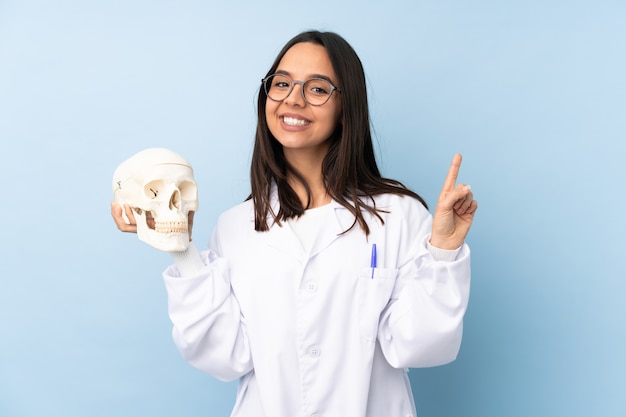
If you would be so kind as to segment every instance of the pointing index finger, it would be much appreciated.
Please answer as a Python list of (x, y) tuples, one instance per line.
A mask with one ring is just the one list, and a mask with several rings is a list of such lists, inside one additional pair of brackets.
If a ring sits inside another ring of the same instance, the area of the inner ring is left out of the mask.
[(450, 191), (454, 189), (458, 175), (462, 160), (462, 155), (457, 153), (453, 158), (445, 181), (443, 186), (442, 191)]

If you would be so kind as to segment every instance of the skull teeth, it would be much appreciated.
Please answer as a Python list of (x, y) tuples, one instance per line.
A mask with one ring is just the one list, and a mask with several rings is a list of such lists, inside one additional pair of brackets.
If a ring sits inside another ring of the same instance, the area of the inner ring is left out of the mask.
[(188, 229), (187, 223), (181, 222), (155, 222), (155, 231), (159, 233), (165, 233), (163, 234), (174, 233), (187, 233)]

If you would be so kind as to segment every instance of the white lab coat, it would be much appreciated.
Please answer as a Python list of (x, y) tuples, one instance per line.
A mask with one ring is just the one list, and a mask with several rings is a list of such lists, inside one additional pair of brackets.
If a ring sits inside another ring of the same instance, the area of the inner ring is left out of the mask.
[[(376, 206), (390, 213), (382, 213), (384, 224), (364, 212), (370, 228), (368, 239), (358, 226), (343, 234), (355, 220), (347, 209), (333, 201), (333, 221), (323, 224), (308, 254), (286, 222), (265, 232), (255, 232), (252, 201), (239, 205), (221, 215), (208, 250), (202, 253), (206, 265), (197, 276), (181, 277), (173, 265), (164, 272), (175, 343), (186, 360), (196, 367), (222, 380), (240, 379), (233, 417), (408, 417), (416, 414), (407, 373), (409, 367), (427, 367), (445, 364), (455, 359), (461, 343), (463, 318), (469, 298), (470, 268), (469, 248), (465, 244), (453, 254), (453, 261), (436, 261), (427, 246), (432, 220), (427, 210), (415, 199), (390, 195), (376, 196)], [(372, 279), (371, 246), (377, 244), (377, 266)]]

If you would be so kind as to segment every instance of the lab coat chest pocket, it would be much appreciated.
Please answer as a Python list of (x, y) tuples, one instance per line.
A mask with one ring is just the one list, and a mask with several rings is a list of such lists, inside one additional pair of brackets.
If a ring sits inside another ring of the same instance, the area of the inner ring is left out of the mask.
[(386, 268), (375, 268), (373, 276), (372, 273), (372, 268), (360, 268), (357, 289), (357, 294), (359, 305), (359, 324), (362, 337), (370, 341), (376, 341), (380, 315), (382, 311), (387, 305), (390, 300), (398, 270)]

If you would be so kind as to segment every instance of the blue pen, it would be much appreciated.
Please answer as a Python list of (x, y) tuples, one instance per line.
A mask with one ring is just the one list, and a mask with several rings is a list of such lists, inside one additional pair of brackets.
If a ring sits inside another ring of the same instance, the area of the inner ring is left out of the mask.
[(372, 246), (371, 259), (371, 269), (372, 267), (371, 279), (375, 278), (374, 277), (374, 272), (377, 265), (377, 255), (376, 244), (373, 244)]

